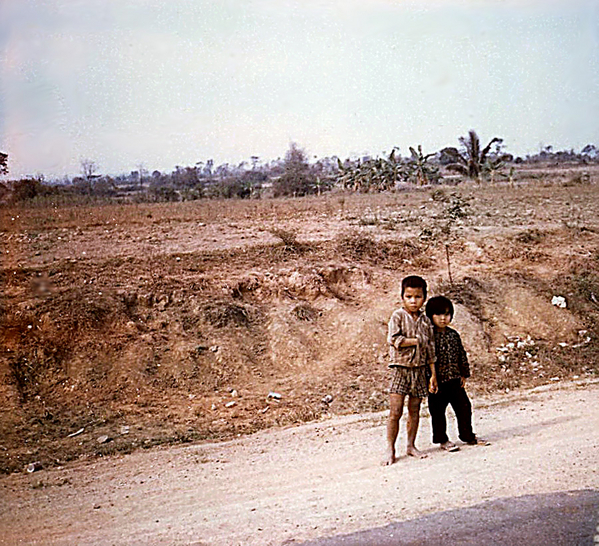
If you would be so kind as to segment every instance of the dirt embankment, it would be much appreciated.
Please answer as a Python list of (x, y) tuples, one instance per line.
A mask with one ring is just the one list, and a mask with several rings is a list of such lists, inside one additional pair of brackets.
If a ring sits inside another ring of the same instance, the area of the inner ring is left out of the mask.
[[(472, 388), (477, 392), (507, 392), (515, 388), (593, 376), (596, 372), (599, 307), (599, 263), (598, 186), (592, 185), (446, 188), (386, 195), (331, 195), (317, 199), (255, 202), (199, 202), (164, 205), (2, 209), (2, 310), (0, 368), (0, 394), (7, 401), (0, 414), (0, 469), (10, 473), (38, 460), (48, 467), (78, 457), (106, 455), (159, 444), (228, 438), (248, 432), (320, 418), (324, 415), (380, 411), (386, 404), (385, 328), (389, 315), (398, 304), (397, 285), (404, 274), (419, 273), (429, 279), (432, 294), (448, 293), (458, 305), (454, 325), (461, 331), (473, 363)], [(566, 308), (552, 304), (553, 296), (564, 296)]]

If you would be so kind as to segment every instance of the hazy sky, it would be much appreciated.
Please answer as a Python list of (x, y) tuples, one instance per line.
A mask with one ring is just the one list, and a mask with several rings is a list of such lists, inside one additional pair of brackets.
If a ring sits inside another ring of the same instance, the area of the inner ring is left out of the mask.
[(93, 159), (105, 174), (127, 173), (143, 162), (146, 168), (167, 171), (211, 158), (217, 163), (237, 163), (257, 154), (263, 161), (282, 157), (293, 140), (312, 156), (378, 154), (398, 146), (404, 155), (409, 147), (422, 143), (425, 153), (458, 143), (458, 137), (474, 127), (484, 141), (503, 136), (508, 151), (517, 154), (536, 153), (541, 145), (579, 149), (589, 143), (599, 144), (599, 0), (510, 1), (288, 0), (0, 0), (0, 150), (9, 153), (11, 176), (41, 173), (51, 176), (79, 173), (81, 158)]

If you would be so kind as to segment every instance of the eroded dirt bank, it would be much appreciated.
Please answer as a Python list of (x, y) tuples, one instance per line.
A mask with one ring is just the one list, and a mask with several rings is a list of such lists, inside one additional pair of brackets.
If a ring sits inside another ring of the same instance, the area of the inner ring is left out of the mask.
[[(145, 205), (1, 209), (0, 390), (0, 473), (19, 472), (36, 460), (47, 468), (76, 459), (101, 457), (164, 444), (215, 440), (334, 415), (381, 411), (387, 406), (386, 322), (398, 302), (398, 284), (404, 275), (418, 272), (429, 280), (431, 294), (448, 293), (456, 303), (456, 323), (471, 357), (473, 373), (471, 388), (478, 393), (504, 392), (540, 384), (595, 377), (599, 352), (599, 190), (598, 184), (531, 184), (520, 187), (449, 187), (379, 195), (328, 195), (320, 198), (254, 201), (209, 201)], [(553, 305), (553, 296), (563, 296), (566, 307)]]

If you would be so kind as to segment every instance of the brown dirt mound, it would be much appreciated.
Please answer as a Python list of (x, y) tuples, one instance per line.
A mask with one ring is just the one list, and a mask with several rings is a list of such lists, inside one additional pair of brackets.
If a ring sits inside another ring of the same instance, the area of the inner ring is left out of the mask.
[[(0, 393), (7, 402), (0, 415), (0, 468), (4, 473), (19, 470), (35, 459), (50, 465), (77, 457), (99, 455), (165, 443), (227, 437), (339, 413), (375, 411), (385, 408), (387, 380), (385, 335), (388, 316), (399, 305), (398, 284), (404, 274), (421, 273), (430, 281), (430, 294), (447, 293), (456, 303), (455, 325), (468, 347), (473, 369), (472, 389), (501, 391), (595, 373), (598, 353), (599, 283), (599, 237), (595, 226), (586, 221), (584, 232), (560, 224), (574, 198), (583, 218), (596, 218), (597, 187), (563, 188), (532, 187), (528, 189), (484, 188), (462, 190), (469, 203), (468, 214), (452, 222), (448, 235), (435, 227), (442, 219), (446, 205), (423, 192), (384, 196), (346, 196), (340, 209), (333, 198), (273, 202), (273, 213), (266, 204), (236, 203), (220, 217), (207, 213), (208, 204), (107, 208), (59, 209), (63, 218), (21, 214), (19, 223), (7, 222), (4, 208), (2, 239), (12, 252), (2, 272), (3, 291), (0, 336)], [(380, 223), (360, 222), (361, 215), (370, 215), (375, 205)], [(550, 303), (554, 294), (566, 297), (566, 309)], [(211, 236), (221, 232), (224, 248), (216, 248)], [(449, 251), (453, 283), (448, 279), (446, 247)], [(434, 228), (427, 239), (418, 236), (428, 225)], [(156, 242), (151, 251), (145, 246), (149, 236)], [(209, 223), (198, 233), (198, 219)], [(99, 436), (111, 439), (98, 444)]]

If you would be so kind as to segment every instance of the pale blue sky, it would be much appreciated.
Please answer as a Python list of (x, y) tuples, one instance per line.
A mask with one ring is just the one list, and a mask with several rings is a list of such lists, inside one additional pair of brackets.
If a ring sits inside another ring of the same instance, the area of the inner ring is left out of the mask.
[(237, 163), (256, 155), (265, 161), (283, 156), (291, 140), (304, 147), (311, 156), (377, 154), (397, 146), (406, 155), (409, 146), (421, 144), (427, 153), (452, 144), (474, 127), (484, 141), (503, 136), (508, 150), (516, 154), (535, 153), (541, 145), (579, 149), (589, 143), (599, 144), (599, 0), (506, 1), (286, 0), (0, 0), (0, 150), (10, 154), (11, 176), (41, 173), (51, 176), (78, 174), (82, 157), (96, 161), (102, 173), (116, 174), (131, 171), (139, 164), (165, 171), (213, 158), (216, 163)]

